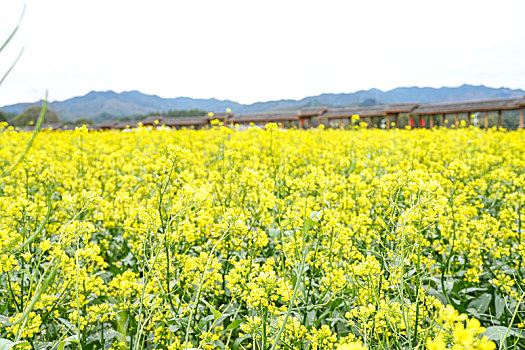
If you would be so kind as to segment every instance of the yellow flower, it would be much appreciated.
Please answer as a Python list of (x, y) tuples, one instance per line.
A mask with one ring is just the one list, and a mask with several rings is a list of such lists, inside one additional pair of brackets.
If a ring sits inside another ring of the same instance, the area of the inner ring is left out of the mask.
[(458, 321), (462, 321), (467, 319), (467, 316), (464, 314), (460, 314), (455, 310), (453, 306), (449, 304), (445, 307), (441, 309), (441, 320), (445, 322), (452, 323)]
[(481, 326), (480, 322), (476, 319), (474, 318), (470, 318), (472, 319), (468, 319), (466, 324), (467, 328), (477, 333), (477, 334), (481, 334), (485, 332), (486, 328)]
[(360, 343), (361, 342), (349, 342), (351, 343), (342, 344), (338, 345), (337, 350), (368, 350), (368, 348)]
[(26, 251), (26, 252), (22, 254), (22, 256), (26, 262), (29, 262), (32, 256), (32, 254), (28, 251)]
[(483, 337), (479, 342), (476, 347), (476, 349), (481, 350), (492, 350), (496, 349), (496, 345), (493, 341), (489, 341), (487, 337), (488, 336), (483, 336)]
[(442, 335), (440, 335), (433, 340), (431, 338), (427, 338), (426, 345), (427, 350), (441, 350), (446, 349), (446, 344), (443, 339)]
[(469, 329), (465, 329), (463, 325), (459, 322), (458, 325), (457, 323), (453, 332), (454, 341), (458, 344), (459, 344), (463, 346), (468, 346), (473, 345), (475, 332)]
[(48, 250), (52, 247), (51, 242), (47, 239), (45, 240), (40, 243), (40, 247), (44, 252)]

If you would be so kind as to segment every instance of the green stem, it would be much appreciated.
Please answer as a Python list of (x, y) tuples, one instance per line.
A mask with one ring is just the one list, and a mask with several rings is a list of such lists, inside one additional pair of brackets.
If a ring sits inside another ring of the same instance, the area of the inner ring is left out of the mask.
[(199, 287), (197, 295), (195, 299), (194, 306), (191, 311), (186, 330), (185, 335), (185, 340), (184, 349), (186, 350), (188, 349), (189, 333), (193, 320), (194, 316), (196, 313), (199, 304), (202, 291), (207, 270), (210, 264), (215, 250), (218, 245), (226, 236), (230, 230), (231, 226), (229, 226), (224, 232), (217, 242), (213, 246), (208, 257), (206, 265), (202, 273), (201, 280), (199, 284)]

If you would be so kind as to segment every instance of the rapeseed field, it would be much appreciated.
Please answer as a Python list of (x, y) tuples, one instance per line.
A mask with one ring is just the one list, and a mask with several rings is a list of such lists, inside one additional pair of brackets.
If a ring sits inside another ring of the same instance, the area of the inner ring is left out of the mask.
[[(206, 130), (148, 130), (141, 128), (127, 132), (91, 132), (84, 128), (69, 132), (42, 131), (22, 161), (0, 179), (0, 349), (253, 349), (264, 350), (287, 349), (524, 349), (525, 240), (522, 236), (525, 214), (525, 135), (522, 131), (500, 132), (468, 128), (457, 130), (282, 130), (270, 123), (263, 129), (236, 130), (218, 125)], [(2, 127), (0, 134), (0, 165), (4, 171), (22, 155), (31, 134)]]

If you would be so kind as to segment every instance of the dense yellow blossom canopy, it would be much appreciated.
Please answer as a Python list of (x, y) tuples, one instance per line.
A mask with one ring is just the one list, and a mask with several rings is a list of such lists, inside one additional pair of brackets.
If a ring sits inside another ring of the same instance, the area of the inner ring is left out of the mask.
[[(78, 342), (86, 349), (372, 349), (417, 348), (494, 349), (496, 341), (523, 343), (518, 330), (524, 325), (523, 288), (525, 241), (522, 236), (525, 172), (525, 133), (485, 131), (475, 129), (447, 130), (280, 130), (276, 125), (239, 131), (218, 125), (206, 130), (148, 130), (142, 127), (126, 132), (89, 132), (85, 129), (68, 132), (41, 132), (27, 156), (13, 172), (0, 179), (0, 322), (0, 337), (10, 341), (27, 340), (35, 349)], [(6, 129), (0, 132), (0, 167), (7, 168), (22, 153), (30, 134)]]

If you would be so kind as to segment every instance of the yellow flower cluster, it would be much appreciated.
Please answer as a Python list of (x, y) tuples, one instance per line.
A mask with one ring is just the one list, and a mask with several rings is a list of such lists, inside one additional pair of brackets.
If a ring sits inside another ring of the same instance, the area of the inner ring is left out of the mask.
[[(64, 132), (42, 131), (19, 167), (0, 180), (0, 339), (28, 340), (35, 349), (56, 348), (61, 341), (78, 339), (84, 348), (97, 349), (286, 349), (464, 349), (525, 348), (525, 341), (518, 329), (525, 321), (524, 291), (525, 267), (525, 133), (467, 129), (412, 130), (342, 129), (281, 130), (277, 124), (236, 130), (215, 122), (206, 130), (135, 129), (128, 132), (90, 132), (85, 128)], [(22, 153), (31, 135), (5, 128), (0, 131), (0, 167), (7, 169)]]
[(484, 333), (486, 329), (480, 325), (479, 321), (473, 318), (469, 319), (465, 314), (459, 314), (450, 304), (441, 310), (440, 320), (444, 327), (444, 334), (438, 334), (435, 339), (428, 338), (426, 344), (427, 350), (443, 350), (448, 348), (447, 343), (451, 345), (454, 350), (472, 349), (481, 350), (494, 350), (497, 345), (493, 342), (488, 340), (487, 336), (479, 337), (479, 335)]

